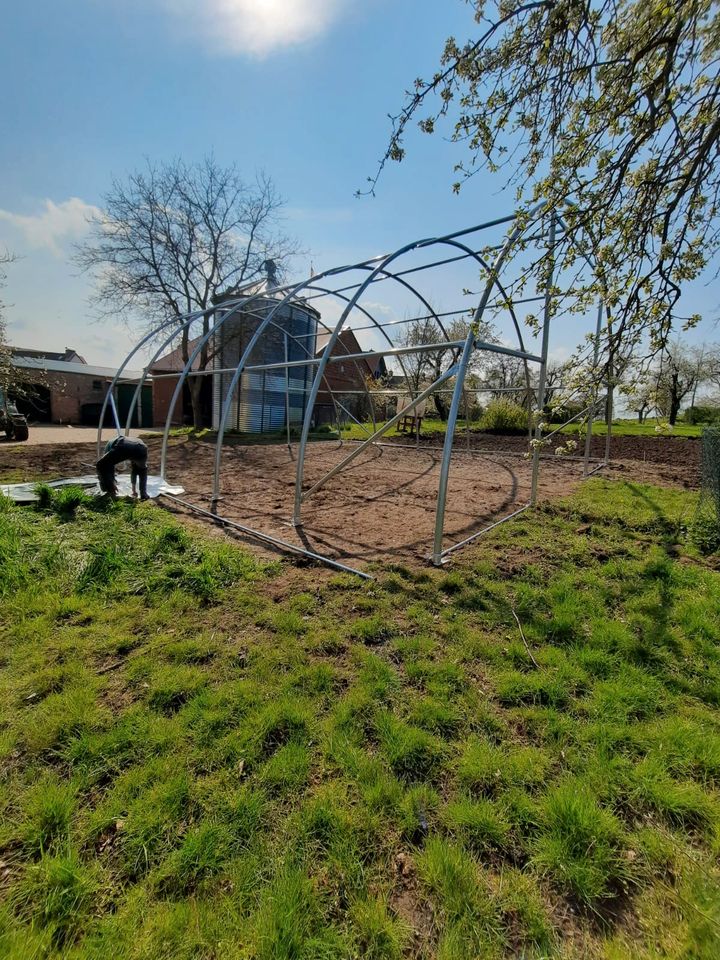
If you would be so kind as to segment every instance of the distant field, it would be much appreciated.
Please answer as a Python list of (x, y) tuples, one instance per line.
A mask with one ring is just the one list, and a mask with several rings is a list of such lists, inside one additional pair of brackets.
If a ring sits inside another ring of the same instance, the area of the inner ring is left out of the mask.
[[(653, 418), (640, 425), (637, 420), (613, 420), (612, 434), (622, 436), (653, 436), (700, 437), (703, 429), (703, 425), (693, 425), (679, 422), (671, 429), (663, 428), (661, 422)], [(607, 424), (600, 422), (593, 422), (593, 434), (603, 436), (607, 435)], [(565, 428), (568, 432), (578, 431), (577, 425), (572, 424)], [(584, 425), (581, 431), (585, 431)]]
[[(635, 420), (621, 420), (613, 421), (612, 434), (619, 436), (652, 436), (701, 437), (703, 426), (677, 423), (672, 430), (663, 429), (658, 421), (653, 419), (640, 424)], [(350, 424), (343, 428), (343, 437), (347, 439), (363, 439), (367, 437), (373, 425), (369, 422), (364, 429), (356, 424)], [(439, 420), (424, 419), (421, 430), (421, 435), (446, 434), (447, 424)], [(593, 425), (593, 435), (602, 436), (607, 435), (607, 425), (596, 421)], [(580, 429), (584, 435), (585, 427), (578, 428), (578, 424), (569, 424), (562, 432), (575, 433)], [(465, 420), (459, 420), (455, 433), (464, 434), (468, 428)], [(478, 423), (471, 421), (470, 428), (471, 432), (482, 432)], [(394, 437), (399, 435), (397, 427), (392, 427), (385, 436)], [(557, 424), (549, 424), (546, 433), (557, 428)]]

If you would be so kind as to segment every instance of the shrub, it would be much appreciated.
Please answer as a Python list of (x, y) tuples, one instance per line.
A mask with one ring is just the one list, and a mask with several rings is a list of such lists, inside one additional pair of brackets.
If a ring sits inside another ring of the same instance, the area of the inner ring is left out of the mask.
[(690, 533), (690, 538), (701, 553), (707, 555), (720, 551), (720, 521), (715, 512), (709, 509), (699, 510), (691, 526)]
[[(484, 409), (481, 404), (476, 401), (469, 405), (468, 414), (468, 418), (470, 422), (475, 423), (480, 421), (483, 415)], [(465, 409), (463, 405), (463, 416), (465, 412)]]
[(527, 412), (522, 406), (506, 398), (498, 398), (490, 401), (486, 408), (481, 421), (481, 427), (485, 430), (499, 432), (522, 432), (526, 430), (528, 425)]
[(697, 424), (715, 424), (720, 423), (720, 406), (696, 405), (698, 406), (692, 406), (686, 410), (683, 416), (686, 423), (694, 425)]

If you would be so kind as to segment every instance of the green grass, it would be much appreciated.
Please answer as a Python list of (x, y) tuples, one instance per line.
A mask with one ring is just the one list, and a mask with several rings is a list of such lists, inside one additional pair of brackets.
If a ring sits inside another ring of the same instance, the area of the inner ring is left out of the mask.
[[(649, 418), (641, 424), (635, 419), (624, 419), (614, 420), (611, 433), (615, 436), (645, 436), (652, 437), (661, 436), (684, 437), (701, 437), (703, 428), (702, 424), (689, 424), (679, 421), (670, 429), (666, 421), (654, 418)], [(595, 421), (592, 428), (593, 435), (600, 436), (607, 436), (607, 427), (606, 423)], [(565, 432), (573, 432), (578, 430), (574, 424), (565, 428)]]
[[(699, 424), (689, 424), (679, 422), (670, 430), (665, 427), (665, 422), (650, 418), (641, 424), (631, 419), (619, 419), (613, 421), (612, 436), (632, 436), (651, 437), (664, 436), (697, 438), (702, 435), (703, 426)], [(438, 442), (442, 440), (446, 432), (447, 426), (443, 421), (432, 419), (423, 419), (420, 435), (427, 436), (435, 435)], [(351, 423), (343, 427), (342, 435), (344, 439), (363, 440), (372, 432), (372, 423), (367, 423), (364, 430), (359, 424)], [(463, 418), (459, 418), (456, 427), (457, 441), (461, 443), (467, 431), (467, 423)], [(592, 433), (596, 436), (607, 436), (607, 424), (597, 421), (592, 424)], [(562, 432), (570, 434), (578, 434), (578, 424), (570, 424), (562, 428)], [(402, 436), (394, 425), (385, 435), (388, 440)], [(470, 433), (482, 432), (481, 425), (477, 422), (470, 422)], [(556, 428), (556, 424), (549, 424), (546, 428), (546, 433)], [(584, 424), (580, 429), (584, 439), (586, 429)]]
[[(224, 444), (250, 445), (283, 444), (287, 443), (287, 431), (283, 429), (275, 431), (266, 431), (262, 433), (245, 433), (234, 430), (227, 430), (224, 434)], [(191, 426), (171, 428), (169, 436), (173, 438), (184, 438), (189, 441), (200, 441), (215, 443), (217, 436), (217, 432), (209, 428), (202, 428), (196, 429)], [(309, 440), (313, 441), (336, 440), (338, 436), (337, 429), (330, 425), (325, 425), (309, 431)], [(292, 442), (298, 441), (300, 437), (300, 428), (291, 426), (290, 437)]]
[[(342, 439), (365, 440), (372, 432), (372, 423), (368, 421), (362, 426), (356, 423), (348, 423), (342, 426)], [(447, 425), (444, 421), (424, 418), (421, 428), (421, 435), (426, 436), (437, 435), (438, 440), (442, 439), (446, 432)], [(394, 438), (403, 437), (409, 442), (408, 435), (400, 433), (396, 425), (389, 429), (384, 436), (388, 441)], [(456, 427), (456, 432), (464, 434), (467, 428), (467, 421), (459, 416)], [(473, 431), (478, 430), (478, 424), (471, 422), (470, 426)], [(381, 427), (385, 421), (377, 421), (377, 428)]]
[(182, 526), (153, 504), (97, 504), (77, 492), (45, 495), (36, 509), (0, 505), (0, 955), (14, 958), (236, 960), (466, 960), (470, 958), (716, 958), (720, 951), (720, 574), (717, 556), (702, 556), (692, 541), (694, 494), (595, 478), (571, 496), (499, 528), (447, 571), (397, 566), (364, 583), (350, 576), (259, 561), (228, 542)]

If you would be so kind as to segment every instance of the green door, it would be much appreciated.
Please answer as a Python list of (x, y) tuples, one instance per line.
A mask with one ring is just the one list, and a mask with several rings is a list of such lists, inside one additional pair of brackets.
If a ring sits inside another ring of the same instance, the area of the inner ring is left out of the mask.
[[(132, 428), (153, 427), (152, 412), (152, 385), (146, 384), (142, 387), (140, 402), (140, 422), (138, 422), (138, 415), (137, 406), (133, 411), (133, 415), (131, 424)], [(125, 427), (137, 384), (123, 383), (117, 386), (117, 404), (121, 427)]]

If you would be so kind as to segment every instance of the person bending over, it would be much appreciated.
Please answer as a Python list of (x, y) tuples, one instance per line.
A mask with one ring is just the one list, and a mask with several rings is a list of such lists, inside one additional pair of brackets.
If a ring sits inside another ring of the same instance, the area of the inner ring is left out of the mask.
[(131, 461), (131, 483), (133, 496), (137, 496), (136, 487), (139, 483), (140, 500), (148, 500), (147, 487), (147, 447), (143, 441), (121, 436), (110, 440), (105, 448), (105, 453), (97, 462), (96, 466), (98, 478), (101, 490), (112, 497), (117, 497), (117, 489), (115, 468), (120, 462)]

